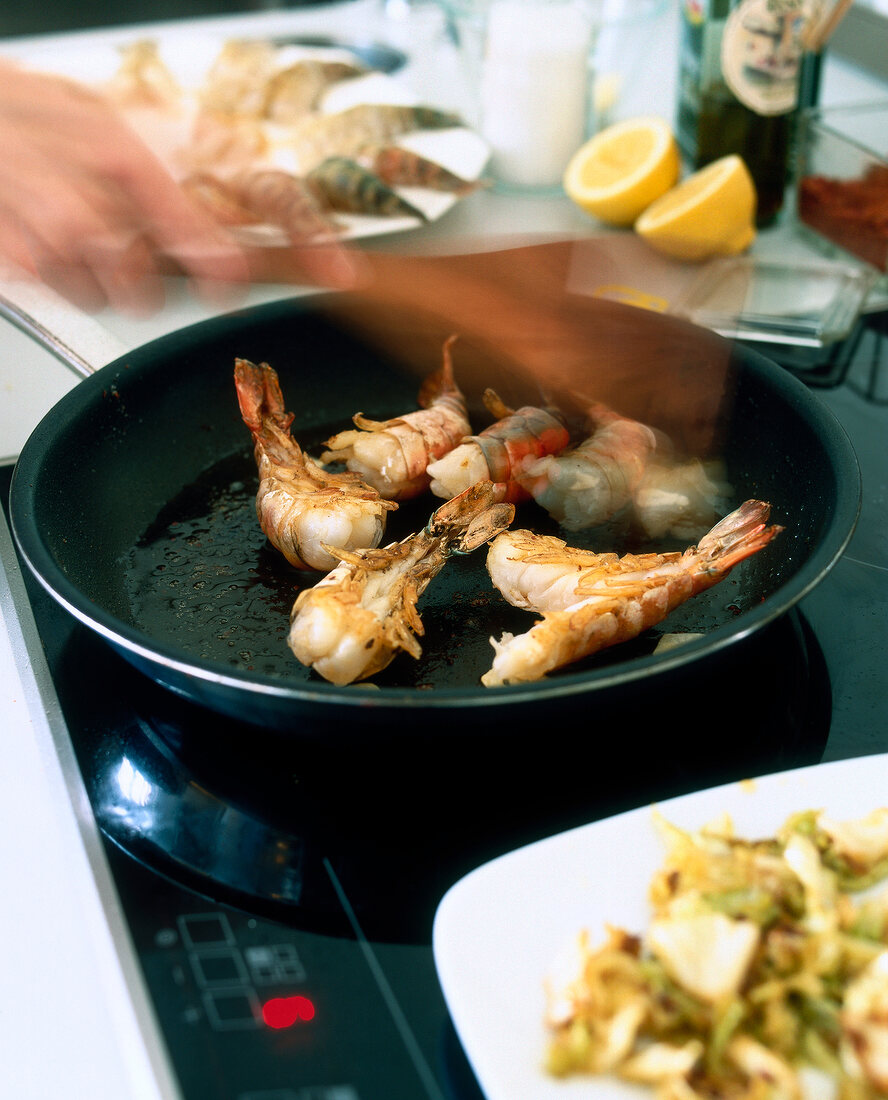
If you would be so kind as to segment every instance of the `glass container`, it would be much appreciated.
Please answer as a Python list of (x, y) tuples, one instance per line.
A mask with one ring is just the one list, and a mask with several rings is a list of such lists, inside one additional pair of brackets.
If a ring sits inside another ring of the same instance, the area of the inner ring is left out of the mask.
[(800, 123), (794, 209), (797, 223), (825, 253), (851, 256), (882, 273), (881, 285), (888, 270), (888, 100), (875, 102), (803, 111)]

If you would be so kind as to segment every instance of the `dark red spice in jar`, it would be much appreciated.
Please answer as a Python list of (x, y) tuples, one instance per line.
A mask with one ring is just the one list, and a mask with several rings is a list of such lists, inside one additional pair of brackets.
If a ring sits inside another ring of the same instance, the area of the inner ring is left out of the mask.
[(802, 176), (798, 185), (798, 216), (800, 221), (843, 249), (883, 271), (888, 270), (888, 166), (874, 164), (858, 179), (837, 179), (821, 175)]

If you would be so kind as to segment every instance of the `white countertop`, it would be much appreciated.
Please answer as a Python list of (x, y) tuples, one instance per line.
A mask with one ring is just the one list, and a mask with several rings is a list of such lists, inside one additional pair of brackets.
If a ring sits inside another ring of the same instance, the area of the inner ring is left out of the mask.
[[(0, 1061), (5, 1095), (21, 1100), (46, 1100), (57, 1095), (95, 1100), (171, 1096), (176, 1092), (145, 1028), (147, 1008), (138, 991), (132, 996), (134, 965), (125, 938), (114, 938), (113, 919), (115, 903), (91, 817), (68, 754), (53, 741), (55, 714), (51, 689), (41, 680), (40, 663), (25, 660), (26, 641), (0, 574), (0, 729), (3, 735), (4, 765), (0, 772), (0, 861), (5, 883), (0, 932), (6, 951), (0, 1018)], [(418, 6), (412, 22), (380, 19), (376, 3), (357, 0), (340, 6), (201, 21), (209, 33), (357, 32), (406, 48), (410, 42), (425, 42), (435, 67), (413, 63), (401, 77), (435, 105), (459, 107), (460, 91), (452, 54), (443, 38), (437, 8)], [(0, 457), (16, 455), (43, 414), (77, 382), (77, 376), (29, 338), (0, 319)], [(493, 189), (473, 195), (421, 233), (425, 248), (481, 236), (493, 241), (516, 232), (588, 236), (591, 221), (564, 198), (506, 196)], [(642, 65), (618, 110), (621, 116), (654, 111), (671, 114), (676, 24), (672, 8), (659, 26), (656, 56), (669, 65)], [(171, 281), (169, 306), (157, 317), (140, 323), (109, 314), (100, 323), (127, 349), (211, 315)], [(0, 41), (0, 53), (51, 58), (55, 50), (131, 37), (144, 32), (191, 33), (180, 24), (47, 38)], [(847, 102), (873, 96), (873, 82), (849, 66), (830, 61), (823, 86), (824, 102)], [(290, 295), (286, 287), (258, 287), (249, 292), (248, 304)], [(778, 232), (756, 244), (759, 251), (784, 248)], [(411, 248), (410, 238), (385, 240), (382, 248)]]

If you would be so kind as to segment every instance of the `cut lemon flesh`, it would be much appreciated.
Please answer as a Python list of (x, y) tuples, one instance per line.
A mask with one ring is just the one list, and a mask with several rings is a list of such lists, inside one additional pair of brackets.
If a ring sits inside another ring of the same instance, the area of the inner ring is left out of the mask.
[(641, 213), (655, 200), (667, 192), (677, 181), (680, 171), (680, 157), (674, 136), (669, 125), (660, 117), (650, 116), (615, 123), (596, 134), (573, 155), (565, 171), (563, 182), (566, 193), (580, 207), (608, 225), (631, 226)]
[(757, 198), (754, 184), (744, 161), (738, 155), (728, 155), (695, 172), (650, 205), (635, 222), (635, 231), (658, 251), (673, 258), (689, 261), (699, 261), (718, 255), (732, 255), (744, 251), (754, 240), (756, 233), (754, 226)]

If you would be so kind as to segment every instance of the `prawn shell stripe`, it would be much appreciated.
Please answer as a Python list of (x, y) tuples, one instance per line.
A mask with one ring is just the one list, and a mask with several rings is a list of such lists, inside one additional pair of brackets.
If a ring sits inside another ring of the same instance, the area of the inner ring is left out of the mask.
[(307, 177), (325, 204), (335, 211), (382, 216), (405, 216), (427, 221), (426, 215), (403, 198), (375, 174), (350, 157), (334, 156), (328, 158), (309, 172)]
[(359, 412), (352, 417), (357, 429), (341, 432), (326, 441), (327, 450), (321, 456), (324, 462), (345, 461), (348, 467), (362, 473), (389, 499), (404, 499), (418, 495), (429, 486), (428, 465), (450, 451), (471, 429), (463, 395), (453, 379), (450, 349), (454, 339), (451, 335), (445, 343), (442, 366), (423, 381), (418, 397), (419, 409), (385, 421), (372, 420)]
[(264, 169), (245, 173), (231, 181), (237, 201), (254, 215), (257, 220), (279, 225), (295, 240), (333, 236), (337, 228), (325, 213), (314, 186), (309, 182), (284, 171), (275, 169)]
[(517, 484), (516, 477), (527, 460), (561, 452), (569, 443), (569, 434), (564, 422), (548, 410), (528, 406), (520, 409), (470, 439), (479, 446), (487, 463), (491, 480), (496, 483), (509, 483), (509, 499), (516, 501), (530, 499), (530, 493)]
[(449, 451), (455, 445), (452, 436), (447, 430), (447, 424), (443, 417), (436, 416), (435, 410), (423, 410), (414, 414), (406, 414), (402, 421), (391, 424), (388, 429), (401, 445), (406, 465), (408, 479), (412, 480), (425, 475), (427, 465)]
[(485, 181), (466, 179), (457, 175), (437, 162), (397, 145), (369, 145), (359, 151), (357, 160), (391, 186), (409, 186), (450, 193), (463, 197), (485, 186)]

